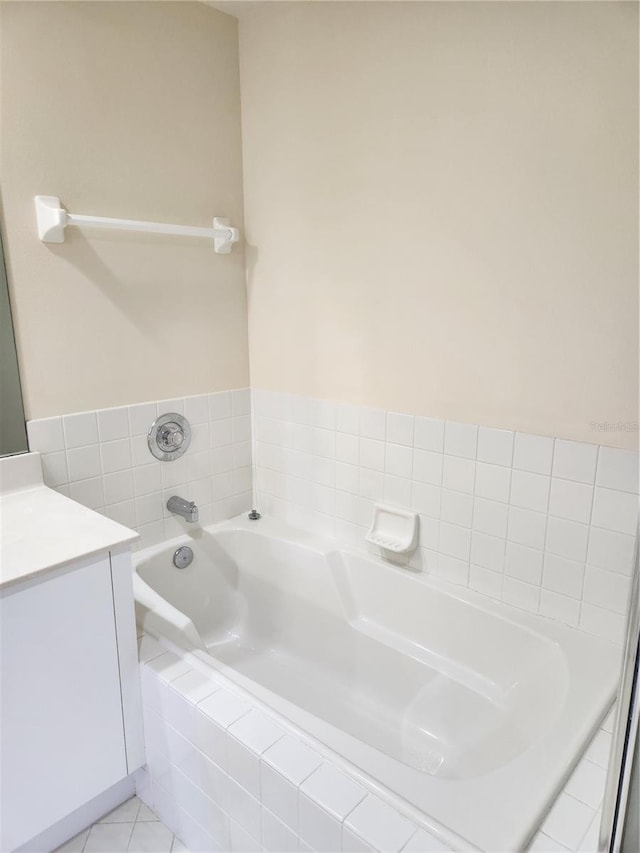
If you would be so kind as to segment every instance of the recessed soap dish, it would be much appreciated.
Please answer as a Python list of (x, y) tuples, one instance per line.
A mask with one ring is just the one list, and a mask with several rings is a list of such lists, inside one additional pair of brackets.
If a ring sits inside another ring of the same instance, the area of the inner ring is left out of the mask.
[(395, 553), (405, 553), (414, 549), (417, 543), (418, 525), (418, 517), (417, 513), (384, 505), (374, 504), (373, 523), (365, 538), (368, 542)]

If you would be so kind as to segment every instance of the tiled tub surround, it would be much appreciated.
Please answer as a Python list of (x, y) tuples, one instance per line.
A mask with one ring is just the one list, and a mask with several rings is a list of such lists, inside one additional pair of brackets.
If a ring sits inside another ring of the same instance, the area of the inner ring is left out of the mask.
[[(407, 810), (315, 741), (310, 740), (218, 673), (203, 672), (190, 654), (174, 653), (146, 635), (140, 642), (147, 767), (137, 773), (137, 794), (192, 851), (214, 851), (288, 853), (376, 851), (414, 853), (471, 849), (447, 834), (442, 835), (416, 812)], [(610, 713), (540, 827), (529, 849), (538, 853), (567, 850), (595, 853), (612, 728)]]
[(621, 641), (632, 563), (638, 507), (638, 453), (613, 448), (322, 401), (256, 389), (252, 391), (256, 504), (262, 511), (361, 548), (371, 520), (373, 503), (383, 501), (420, 512), (420, 545), (409, 561), (411, 567), (474, 589), (489, 596), (616, 641)]
[[(45, 483), (82, 504), (140, 532), (140, 547), (151, 545), (182, 533), (186, 523), (166, 510), (167, 499), (174, 494), (195, 501), (199, 508), (201, 525), (228, 518), (250, 508), (252, 487), (252, 463), (250, 393), (248, 389), (234, 390), (29, 421), (27, 425), (30, 449), (41, 452)], [(166, 412), (182, 413), (192, 425), (191, 445), (182, 458), (172, 462), (160, 462), (151, 455), (147, 445), (147, 433), (155, 418)]]

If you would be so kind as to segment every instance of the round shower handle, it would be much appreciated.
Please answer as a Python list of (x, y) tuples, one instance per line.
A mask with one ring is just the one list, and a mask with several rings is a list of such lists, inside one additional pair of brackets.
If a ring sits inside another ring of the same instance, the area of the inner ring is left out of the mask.
[(150, 427), (147, 437), (149, 449), (153, 456), (162, 461), (172, 461), (183, 455), (189, 446), (191, 435), (191, 429), (187, 420), (181, 415), (177, 413), (167, 413), (160, 416)]
[(180, 448), (184, 441), (184, 433), (182, 429), (178, 424), (171, 423), (164, 426), (161, 431), (160, 438), (160, 443), (172, 448)]

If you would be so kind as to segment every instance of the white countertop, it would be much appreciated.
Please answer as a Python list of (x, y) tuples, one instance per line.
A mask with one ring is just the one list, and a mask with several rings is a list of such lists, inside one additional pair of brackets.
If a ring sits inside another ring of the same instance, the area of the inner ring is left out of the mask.
[(0, 588), (25, 580), (78, 559), (134, 541), (139, 537), (137, 533), (89, 509), (45, 486), (42, 480), (42, 472), (39, 454), (29, 453), (0, 459)]

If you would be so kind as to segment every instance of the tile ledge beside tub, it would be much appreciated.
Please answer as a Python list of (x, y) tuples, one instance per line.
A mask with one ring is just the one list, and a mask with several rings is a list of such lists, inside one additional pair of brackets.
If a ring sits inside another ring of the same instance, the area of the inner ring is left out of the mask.
[[(430, 853), (472, 849), (445, 828), (429, 824), (429, 818), (405, 807), (378, 785), (279, 717), (219, 673), (204, 675), (195, 658), (149, 636), (144, 634), (139, 641), (147, 756), (147, 767), (136, 774), (137, 794), (191, 850), (269, 851), (275, 853), (286, 851), (392, 851), (408, 853)], [(563, 850), (595, 853), (613, 721), (611, 712), (583, 755), (528, 848), (533, 853), (549, 853)]]

